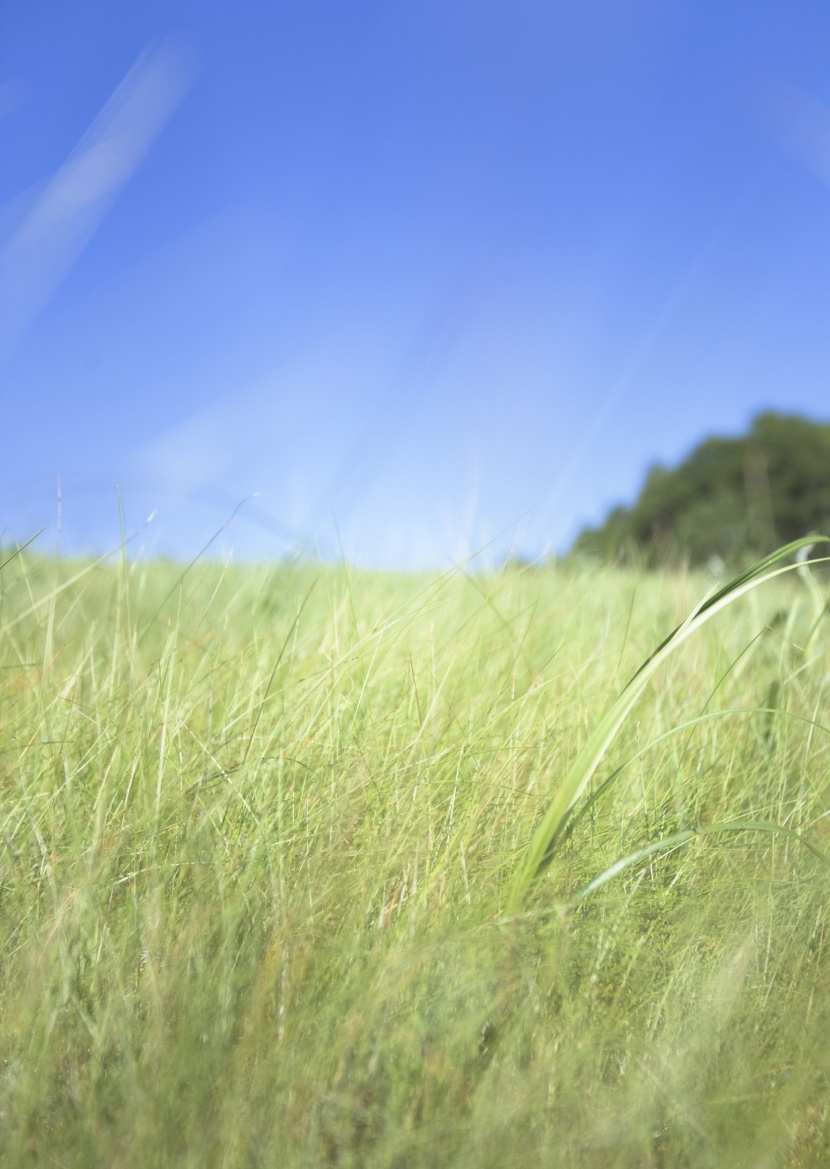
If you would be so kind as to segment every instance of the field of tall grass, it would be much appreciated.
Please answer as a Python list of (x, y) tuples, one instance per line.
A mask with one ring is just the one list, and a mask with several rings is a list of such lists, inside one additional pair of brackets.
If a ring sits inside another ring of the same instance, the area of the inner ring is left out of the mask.
[(0, 568), (0, 1156), (5, 1166), (118, 1167), (493, 1167), (817, 1167), (830, 1165), (830, 634), (826, 583), (791, 571), (700, 612), (639, 674), (637, 670), (712, 589), (705, 577), (561, 565), (483, 575), (398, 576), (311, 565), (269, 567), (51, 560), (25, 550)]

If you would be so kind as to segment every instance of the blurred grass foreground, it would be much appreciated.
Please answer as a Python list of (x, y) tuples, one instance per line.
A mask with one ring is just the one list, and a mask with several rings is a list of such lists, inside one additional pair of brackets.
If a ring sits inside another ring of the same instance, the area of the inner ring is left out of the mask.
[(576, 1167), (817, 1167), (830, 1165), (830, 867), (830, 635), (825, 585), (800, 571), (764, 584), (708, 623), (656, 672), (595, 772), (579, 814), (517, 911), (508, 894), (544, 812), (595, 726), (638, 666), (708, 591), (705, 576), (569, 565), (480, 576), (400, 577), (316, 566), (264, 567), (51, 561), (22, 551), (0, 569), (0, 848), (0, 1154), (5, 1165), (138, 1169), (145, 1166)]

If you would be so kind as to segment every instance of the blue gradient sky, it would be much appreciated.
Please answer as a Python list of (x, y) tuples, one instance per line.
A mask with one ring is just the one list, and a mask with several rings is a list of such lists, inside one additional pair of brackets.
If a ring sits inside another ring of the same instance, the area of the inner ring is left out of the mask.
[(830, 12), (828, 4), (620, 0), (295, 0), (225, 4), (186, 0), (131, 4), (6, 0), (2, 31), (0, 238), (2, 273), (2, 414), (0, 418), (0, 541), (22, 540), (45, 527), (37, 546), (70, 550), (104, 549), (119, 540), (118, 483), (128, 533), (158, 512), (132, 543), (136, 551), (192, 557), (246, 499), (211, 547), (245, 559), (301, 548), (370, 565), (443, 566), (485, 547), (482, 561), (563, 550), (582, 526), (636, 495), (649, 463), (677, 460), (706, 434), (739, 432), (760, 408), (830, 417)]

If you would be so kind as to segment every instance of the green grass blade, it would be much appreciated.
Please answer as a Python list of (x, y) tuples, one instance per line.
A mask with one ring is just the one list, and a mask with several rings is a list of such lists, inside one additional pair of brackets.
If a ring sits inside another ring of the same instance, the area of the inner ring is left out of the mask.
[(723, 833), (752, 831), (787, 836), (805, 847), (830, 869), (830, 857), (797, 832), (774, 822), (759, 820), (736, 820), (717, 824), (701, 825), (695, 828), (686, 829), (654, 841), (615, 862), (576, 893), (567, 904), (565, 908), (573, 908), (595, 891), (623, 872), (656, 853), (665, 852), (689, 843), (696, 837)]
[(45, 529), (40, 529), (38, 532), (23, 544), (16, 548), (0, 565), (0, 571), (6, 567), (10, 563), (28, 547), (42, 534)]
[(786, 545), (737, 576), (702, 602), (657, 648), (638, 669), (601, 720), (574, 762), (543, 818), (532, 840), (524, 862), (514, 878), (508, 897), (508, 912), (516, 911), (538, 877), (553, 857), (557, 843), (573, 808), (582, 797), (603, 757), (652, 676), (665, 660), (707, 621), (753, 588), (801, 565), (780, 563), (802, 548), (821, 542), (830, 542), (825, 537), (809, 536)]
[(591, 794), (568, 819), (564, 838), (569, 837), (578, 822), (629, 766), (652, 750), (659, 744), (684, 731), (713, 720), (744, 715), (764, 716), (765, 736), (768, 727), (778, 718), (804, 723), (817, 730), (830, 734), (830, 725), (794, 713), (779, 705), (775, 706), (733, 707), (706, 712), (679, 723), (651, 739), (619, 765), (597, 786), (593, 789)]

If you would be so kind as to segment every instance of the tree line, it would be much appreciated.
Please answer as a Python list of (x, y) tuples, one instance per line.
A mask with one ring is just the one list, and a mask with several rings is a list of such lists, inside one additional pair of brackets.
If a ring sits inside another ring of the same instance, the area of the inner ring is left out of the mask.
[(631, 507), (616, 506), (600, 526), (583, 529), (571, 549), (575, 555), (620, 563), (655, 565), (683, 562), (695, 567), (720, 560), (728, 567), (736, 567), (764, 555), (784, 543), (814, 532), (830, 536), (830, 423), (812, 421), (800, 416), (766, 412), (756, 415), (747, 434), (739, 437), (710, 437), (703, 441), (674, 469), (655, 464), (649, 471), (638, 499)]

